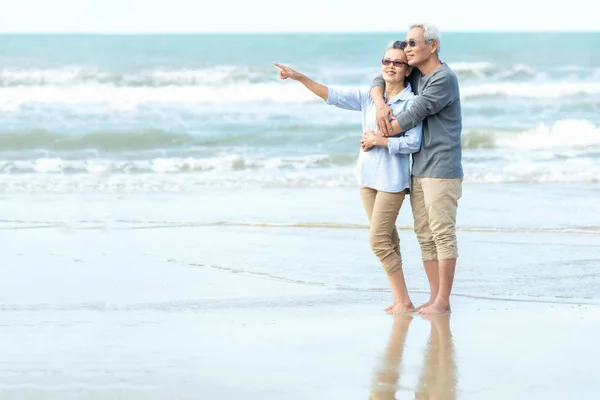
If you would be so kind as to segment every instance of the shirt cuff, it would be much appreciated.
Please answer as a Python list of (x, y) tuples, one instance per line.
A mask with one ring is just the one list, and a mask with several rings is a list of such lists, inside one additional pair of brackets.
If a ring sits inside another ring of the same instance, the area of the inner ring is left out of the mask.
[(395, 154), (399, 153), (399, 140), (394, 140), (394, 138), (388, 138), (388, 148), (389, 154)]
[(328, 87), (328, 97), (326, 103), (326, 104), (333, 105), (337, 104), (338, 99), (337, 98), (337, 94), (335, 90), (330, 87)]

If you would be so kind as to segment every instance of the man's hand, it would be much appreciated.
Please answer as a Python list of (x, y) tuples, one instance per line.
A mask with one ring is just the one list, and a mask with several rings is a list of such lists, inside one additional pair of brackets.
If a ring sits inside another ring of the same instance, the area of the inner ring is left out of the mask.
[(395, 119), (392, 109), (388, 105), (384, 103), (384, 104), (376, 106), (376, 118), (378, 131), (382, 133), (384, 137), (392, 136), (393, 134), (391, 122), (390, 123), (391, 119)]
[(293, 80), (299, 80), (303, 75), (294, 70), (287, 66), (282, 65), (278, 63), (274, 62), (273, 64), (281, 70), (278, 71), (279, 77), (280, 79), (284, 80), (288, 78), (292, 79)]
[(374, 132), (372, 131), (366, 131), (363, 135), (360, 141), (361, 147), (363, 151), (368, 151), (372, 149), (375, 145), (376, 141), (376, 136)]

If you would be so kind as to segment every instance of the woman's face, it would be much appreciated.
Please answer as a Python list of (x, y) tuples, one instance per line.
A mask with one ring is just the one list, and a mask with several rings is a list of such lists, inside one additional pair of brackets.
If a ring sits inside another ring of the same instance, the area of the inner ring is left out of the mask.
[(405, 78), (410, 74), (406, 55), (404, 51), (400, 49), (388, 49), (386, 52), (382, 60), (382, 67), (381, 69), (383, 78), (386, 82), (395, 83), (403, 82)]

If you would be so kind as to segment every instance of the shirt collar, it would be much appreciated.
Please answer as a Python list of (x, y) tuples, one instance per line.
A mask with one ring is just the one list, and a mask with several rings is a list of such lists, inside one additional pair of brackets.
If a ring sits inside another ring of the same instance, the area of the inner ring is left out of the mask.
[(406, 85), (405, 89), (395, 96), (391, 98), (390, 102), (389, 100), (388, 102), (386, 98), (386, 102), (391, 103), (393, 103), (399, 101), (403, 101), (408, 99), (412, 93), (412, 88), (410, 82), (406, 82), (407, 87)]

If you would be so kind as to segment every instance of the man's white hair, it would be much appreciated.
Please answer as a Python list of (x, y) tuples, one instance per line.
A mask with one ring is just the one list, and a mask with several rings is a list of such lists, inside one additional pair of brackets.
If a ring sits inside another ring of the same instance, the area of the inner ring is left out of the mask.
[(436, 26), (426, 23), (421, 24), (414, 24), (410, 26), (410, 29), (417, 28), (422, 28), (424, 32), (423, 31), (425, 42), (428, 43), (432, 40), (435, 40), (437, 43), (437, 47), (436, 54), (439, 58), (439, 54), (441, 46), (441, 34), (439, 30)]

